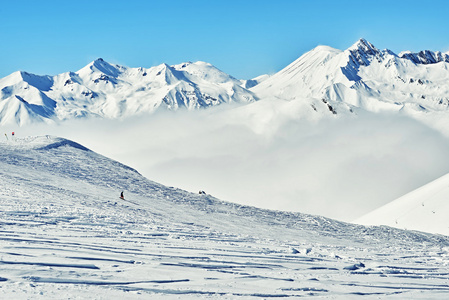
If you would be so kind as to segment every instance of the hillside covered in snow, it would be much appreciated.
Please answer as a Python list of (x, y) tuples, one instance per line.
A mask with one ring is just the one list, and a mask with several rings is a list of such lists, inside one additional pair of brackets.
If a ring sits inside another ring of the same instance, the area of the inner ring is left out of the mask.
[[(147, 299), (151, 296), (164, 297), (226, 298), (317, 297), (349, 299), (364, 296), (401, 299), (408, 298), (446, 298), (449, 290), (447, 283), (449, 279), (449, 241), (448, 237), (383, 227), (367, 227), (349, 224), (317, 216), (260, 209), (221, 201), (210, 195), (193, 194), (148, 180), (133, 169), (96, 153), (73, 141), (49, 136), (18, 139), (0, 143), (0, 262), (0, 298), (40, 299), (71, 298), (96, 298)], [(124, 191), (126, 200), (119, 199), (120, 191)]]
[(447, 216), (449, 209), (449, 175), (445, 175), (373, 211), (355, 220), (356, 223), (367, 225), (385, 225), (403, 229), (416, 230), (447, 235), (449, 235), (449, 220)]

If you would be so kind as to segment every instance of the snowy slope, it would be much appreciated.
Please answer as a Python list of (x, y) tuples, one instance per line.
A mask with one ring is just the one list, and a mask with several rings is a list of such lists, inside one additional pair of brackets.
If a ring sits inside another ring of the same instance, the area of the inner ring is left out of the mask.
[(423, 231), (428, 232), (449, 235), (449, 221), (448, 217), (449, 209), (449, 174), (438, 179), (387, 204), (367, 214), (356, 220), (355, 223), (367, 225), (386, 225), (398, 228)]
[(0, 80), (0, 123), (25, 125), (30, 123), (43, 121), (51, 122), (68, 119), (91, 116), (110, 118), (119, 118), (153, 112), (159, 108), (174, 110), (182, 108), (190, 110), (215, 106), (224, 103), (245, 103), (255, 101), (255, 95), (242, 86), (242, 82), (228, 75), (209, 64), (204, 62), (187, 63), (171, 66), (164, 64), (147, 69), (143, 68), (131, 68), (110, 64), (100, 58), (78, 71), (65, 73), (53, 77), (47, 76), (38, 76), (22, 72), (17, 72)]
[[(187, 298), (258, 298), (315, 296), (329, 298), (349, 299), (367, 295), (384, 298), (446, 298), (448, 290), (449, 270), (449, 239), (445, 237), (384, 227), (363, 227), (305, 214), (263, 210), (220, 201), (209, 195), (193, 194), (161, 185), (144, 178), (135, 170), (97, 154), (72, 141), (48, 137), (35, 137), (0, 143), (0, 264), (1, 298), (30, 299), (92, 298), (146, 299), (150, 297)], [(126, 200), (120, 200), (118, 196), (121, 190), (125, 191)]]

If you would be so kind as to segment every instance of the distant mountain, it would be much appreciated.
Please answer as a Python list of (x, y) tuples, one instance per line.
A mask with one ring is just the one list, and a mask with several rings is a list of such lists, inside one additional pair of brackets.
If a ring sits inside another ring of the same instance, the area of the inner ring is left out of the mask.
[(416, 53), (405, 51), (398, 55), (388, 49), (380, 50), (363, 38), (344, 51), (325, 46), (319, 46), (308, 52), (274, 75), (263, 75), (250, 80), (238, 80), (205, 62), (185, 63), (171, 66), (164, 64), (150, 68), (132, 68), (110, 64), (99, 58), (77, 72), (69, 72), (54, 76), (39, 76), (23, 72), (16, 72), (0, 80), (0, 124), (26, 124), (34, 122), (47, 122), (91, 116), (110, 118), (121, 118), (152, 112), (158, 109), (176, 110), (181, 108), (191, 110), (205, 108), (226, 103), (251, 103), (261, 99), (274, 99), (284, 101), (300, 101), (301, 110), (299, 117), (347, 115), (362, 110), (374, 112), (398, 112), (411, 115), (435, 127), (446, 128), (449, 123), (447, 112), (449, 108), (449, 54), (427, 50)]
[(259, 98), (274, 97), (287, 100), (304, 99), (320, 99), (332, 105), (339, 102), (342, 109), (359, 108), (374, 112), (386, 111), (393, 112), (405, 112), (410, 113), (435, 111), (440, 112), (447, 112), (449, 105), (449, 55), (440, 52), (422, 51), (418, 53), (404, 52), (398, 55), (389, 50), (380, 50), (364, 39), (361, 39), (344, 51), (325, 46), (319, 46), (303, 55), (285, 68), (251, 89)]
[(65, 73), (53, 77), (49, 76), (39, 76), (23, 72), (16, 72), (0, 80), (0, 124), (15, 124), (23, 125), (39, 121), (48, 122), (90, 116), (96, 116), (108, 118), (118, 118), (153, 112), (160, 108), (175, 110), (183, 108), (190, 110), (204, 108), (225, 103), (248, 103), (256, 100), (255, 95), (244, 87), (242, 82), (221, 71), (210, 64), (203, 62), (187, 63), (171, 66), (164, 64), (147, 69), (143, 68), (132, 68), (110, 64), (100, 58), (78, 71)]
[(449, 197), (449, 174), (440, 178), (397, 199), (369, 213), (354, 221), (355, 223), (365, 225), (386, 225), (402, 229), (414, 230), (449, 235), (449, 204), (447, 200)]

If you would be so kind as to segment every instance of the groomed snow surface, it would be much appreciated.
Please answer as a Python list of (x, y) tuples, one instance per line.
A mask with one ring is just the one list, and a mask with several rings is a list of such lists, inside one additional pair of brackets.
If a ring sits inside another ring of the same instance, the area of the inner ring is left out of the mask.
[[(155, 183), (143, 177), (135, 170), (97, 154), (74, 142), (59, 138), (44, 136), (0, 142), (0, 299), (81, 299), (217, 298), (244, 299), (280, 297), (354, 298), (428, 298), (446, 299), (449, 291), (449, 237), (383, 227), (366, 227), (303, 214), (265, 210), (220, 201), (209, 195), (194, 194)], [(126, 200), (118, 199), (121, 191), (125, 192)]]

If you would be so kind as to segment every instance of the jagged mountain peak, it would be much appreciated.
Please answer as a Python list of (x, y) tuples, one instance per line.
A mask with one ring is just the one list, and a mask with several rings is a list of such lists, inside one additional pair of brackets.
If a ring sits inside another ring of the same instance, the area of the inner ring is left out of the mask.
[(375, 54), (380, 52), (374, 45), (365, 39), (364, 38), (360, 38), (359, 40), (350, 47), (347, 49), (350, 51), (359, 50), (369, 54)]
[(381, 59), (383, 56), (382, 52), (376, 48), (373, 44), (362, 38), (346, 50), (348, 54), (349, 58), (354, 64), (367, 66), (373, 58)]
[(86, 66), (77, 72), (78, 74), (82, 75), (86, 74), (90, 74), (98, 72), (102, 73), (108, 76), (114, 77), (118, 77), (126, 68), (122, 66), (116, 65), (111, 64), (101, 58), (98, 58), (90, 63)]

